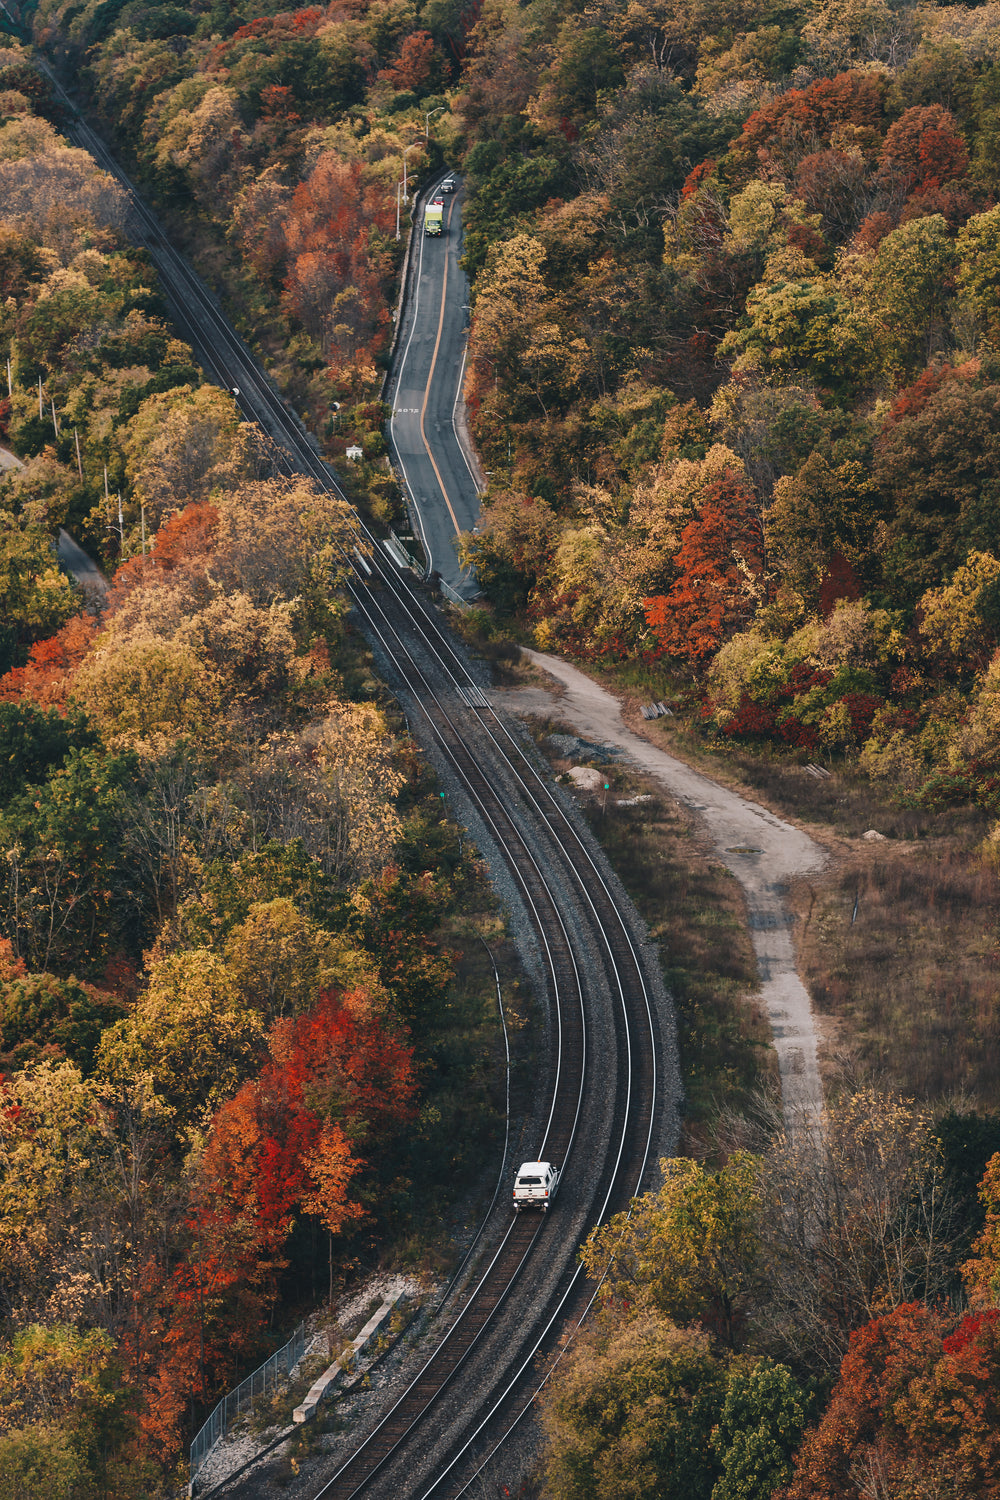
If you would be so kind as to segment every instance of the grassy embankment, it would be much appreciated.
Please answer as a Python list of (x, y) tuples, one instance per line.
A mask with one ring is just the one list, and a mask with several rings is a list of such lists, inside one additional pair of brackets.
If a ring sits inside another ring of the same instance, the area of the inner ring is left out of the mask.
[[(708, 745), (684, 718), (653, 721), (646, 729), (651, 739), (807, 828), (830, 848), (831, 862), (821, 875), (800, 883), (793, 895), (799, 919), (798, 945), (801, 971), (820, 1015), (828, 1019), (827, 1075), (832, 1082), (839, 1058), (888, 1087), (937, 1105), (961, 1096), (968, 1108), (993, 1108), (1000, 1079), (1000, 1009), (996, 1000), (1000, 941), (1000, 873), (984, 841), (990, 819), (982, 810), (968, 806), (933, 810), (899, 804), (886, 789), (855, 773), (849, 762), (833, 763), (829, 778), (816, 778), (791, 756)], [(608, 685), (654, 698), (676, 691), (676, 684), (650, 678), (647, 670), (638, 682), (622, 676)], [(862, 839), (869, 829), (882, 833), (885, 842)]]
[[(808, 829), (831, 851), (828, 867), (793, 890), (801, 971), (824, 1023), (827, 1082), (833, 1086), (841, 1066), (939, 1108), (993, 1108), (1000, 1080), (1000, 1007), (996, 999), (1000, 946), (1000, 860), (991, 858), (987, 815), (971, 806), (932, 810), (898, 804), (882, 789), (842, 762), (826, 779), (815, 778), (793, 757), (708, 744), (684, 713), (642, 725), (652, 741)], [(691, 1130), (709, 1121), (719, 1101), (737, 1107), (756, 1083), (773, 1083), (773, 1057), (766, 1054), (767, 1025), (749, 999), (754, 967), (735, 883), (702, 853), (679, 817), (654, 791), (654, 802), (627, 810), (616, 807), (625, 785), (616, 770), (604, 817), (592, 804), (589, 815), (618, 872), (662, 945), (667, 979), (677, 999)], [(638, 663), (622, 672), (603, 674), (607, 685), (635, 703), (678, 696), (678, 683)], [(486, 654), (509, 663), (512, 652), (492, 643)], [(885, 841), (865, 841), (862, 834), (874, 828)], [(628, 777), (633, 792), (642, 778)]]

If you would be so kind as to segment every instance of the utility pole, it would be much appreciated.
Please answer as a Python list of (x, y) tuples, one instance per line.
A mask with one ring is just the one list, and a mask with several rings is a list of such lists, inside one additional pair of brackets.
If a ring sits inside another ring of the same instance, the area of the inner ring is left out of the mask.
[(83, 474), (81, 454), (78, 431), (76, 427), (74, 431), (76, 454), (79, 476), (82, 482), (84, 476)]
[(43, 405), (42, 382), (41, 376), (39, 376), (38, 381), (39, 414), (40, 421), (43, 420)]
[(418, 143), (414, 142), (403, 150), (403, 202), (408, 203), (407, 170), (406, 157), (409, 151), (415, 148)]
[(57, 439), (59, 435), (59, 428), (54, 403), (54, 398), (50, 397), (50, 401), (52, 421), (55, 435)]

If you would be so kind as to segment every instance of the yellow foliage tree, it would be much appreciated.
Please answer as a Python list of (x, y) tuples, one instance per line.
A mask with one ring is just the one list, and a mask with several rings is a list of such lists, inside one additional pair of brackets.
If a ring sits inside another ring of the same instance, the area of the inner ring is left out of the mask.
[(956, 570), (949, 584), (927, 591), (919, 601), (920, 629), (934, 651), (960, 661), (970, 661), (981, 667), (985, 665), (984, 655), (996, 644), (995, 632), (983, 618), (982, 605), (987, 595), (995, 593), (1000, 579), (1000, 561), (990, 553), (972, 551), (963, 565)]
[(364, 955), (302, 915), (291, 901), (283, 897), (253, 904), (245, 920), (234, 929), (225, 943), (226, 965), (245, 1003), (260, 1011), (268, 1021), (307, 1009), (321, 988), (352, 989), (361, 986), (380, 988)]
[(320, 489), (309, 480), (297, 478), (244, 483), (235, 490), (215, 496), (219, 519), (213, 576), (230, 591), (241, 590), (256, 604), (266, 609), (276, 599), (304, 596), (306, 603), (324, 601), (329, 608), (332, 589), (348, 575), (350, 550), (360, 539), (353, 509), (330, 492)]
[(403, 828), (394, 801), (406, 778), (394, 760), (393, 747), (381, 712), (372, 705), (334, 702), (330, 702), (325, 720), (302, 737), (305, 744), (312, 746), (330, 805), (329, 847), (334, 869), (352, 868), (358, 876), (374, 873), (384, 865)]
[(975, 1242), (972, 1257), (962, 1268), (962, 1275), (971, 1300), (976, 1307), (995, 1307), (1000, 1305), (1000, 1152), (989, 1160), (979, 1190), (979, 1197), (986, 1211), (984, 1228)]
[(205, 1120), (258, 1069), (265, 1052), (265, 1024), (262, 1016), (241, 999), (238, 984), (222, 959), (206, 950), (190, 950), (158, 959), (150, 968), (149, 983), (131, 1015), (104, 1032), (96, 1063), (100, 1077), (117, 1086), (148, 1075), (156, 1092), (173, 1113), (178, 1132)]
[(134, 747), (142, 753), (157, 755), (181, 738), (193, 737), (203, 748), (212, 744), (218, 735), (224, 698), (220, 677), (198, 651), (182, 642), (161, 639), (140, 629), (121, 639), (113, 629), (81, 668), (74, 682), (75, 697), (103, 729), (110, 745)]
[(760, 1245), (760, 1214), (762, 1199), (758, 1159), (747, 1152), (733, 1152), (725, 1166), (715, 1171), (685, 1157), (660, 1161), (665, 1181), (659, 1190), (635, 1201), (630, 1214), (619, 1214), (591, 1233), (580, 1255), (590, 1274), (600, 1278), (607, 1271), (602, 1290), (605, 1299), (617, 1298), (654, 1307), (679, 1322), (699, 1318), (715, 1327), (727, 1344), (736, 1345), (755, 1278)]
[(1000, 761), (1000, 651), (997, 651), (977, 683), (965, 719), (957, 726), (949, 747), (949, 761), (956, 768), (972, 760), (985, 768), (994, 768)]
[[(249, 436), (232, 396), (209, 384), (196, 388), (185, 386), (152, 395), (144, 401), (128, 425), (124, 443), (126, 470), (135, 501), (146, 506), (146, 525), (151, 534), (171, 510), (183, 508), (188, 503), (207, 500), (216, 490), (232, 490), (250, 477)], [(137, 507), (131, 521), (139, 522)]]

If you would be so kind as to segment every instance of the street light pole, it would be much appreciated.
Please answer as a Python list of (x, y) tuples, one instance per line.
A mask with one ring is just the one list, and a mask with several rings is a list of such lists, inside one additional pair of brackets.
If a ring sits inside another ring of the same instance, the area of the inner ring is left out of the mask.
[(425, 113), (425, 141), (429, 141), (429, 119), (438, 113), (444, 111), (447, 106), (441, 106)]
[(406, 157), (409, 151), (415, 148), (419, 143), (415, 142), (403, 150), (403, 203), (408, 202), (407, 173)]
[(400, 190), (403, 184), (397, 181), (396, 202), (396, 240), (399, 241), (401, 237), (400, 230)]

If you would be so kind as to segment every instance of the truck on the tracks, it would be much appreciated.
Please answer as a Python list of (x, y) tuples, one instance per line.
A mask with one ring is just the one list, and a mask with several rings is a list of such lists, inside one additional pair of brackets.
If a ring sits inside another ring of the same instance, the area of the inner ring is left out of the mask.
[(437, 198), (427, 205), (424, 216), (425, 235), (441, 236), (443, 227), (443, 199)]
[(550, 1163), (542, 1161), (530, 1161), (522, 1164), (516, 1174), (513, 1191), (513, 1205), (516, 1212), (526, 1209), (538, 1209), (546, 1213), (556, 1192), (560, 1178), (560, 1171)]

